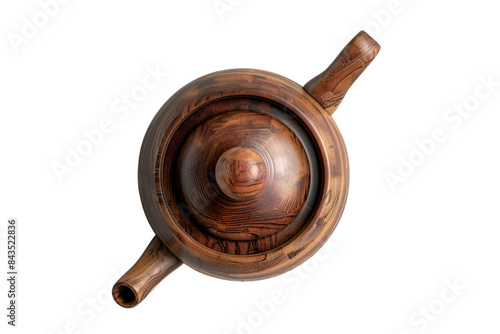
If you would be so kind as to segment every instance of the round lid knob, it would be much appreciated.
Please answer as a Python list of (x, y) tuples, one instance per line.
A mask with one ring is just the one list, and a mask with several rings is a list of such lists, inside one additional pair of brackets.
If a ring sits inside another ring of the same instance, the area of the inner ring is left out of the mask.
[(215, 174), (217, 184), (223, 193), (230, 198), (237, 200), (243, 200), (256, 195), (265, 185), (266, 177), (266, 168), (262, 157), (253, 150), (249, 148), (239, 147), (235, 147), (224, 152), (217, 162)]

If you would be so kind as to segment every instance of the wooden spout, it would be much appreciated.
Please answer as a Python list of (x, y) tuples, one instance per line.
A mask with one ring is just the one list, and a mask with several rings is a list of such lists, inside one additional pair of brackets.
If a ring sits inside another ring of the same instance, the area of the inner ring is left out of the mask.
[(352, 39), (327, 69), (323, 72), (311, 80), (304, 86), (304, 90), (310, 94), (315, 100), (319, 102), (324, 109), (331, 114), (336, 110), (343, 99), (348, 90), (355, 81), (368, 66), (380, 50), (380, 45), (365, 32), (361, 31)]
[(113, 287), (113, 299), (121, 306), (127, 308), (132, 308), (139, 304), (164, 278), (180, 266), (183, 263), (174, 256), (157, 236), (155, 236), (137, 262), (133, 265), (131, 269), (124, 274)]

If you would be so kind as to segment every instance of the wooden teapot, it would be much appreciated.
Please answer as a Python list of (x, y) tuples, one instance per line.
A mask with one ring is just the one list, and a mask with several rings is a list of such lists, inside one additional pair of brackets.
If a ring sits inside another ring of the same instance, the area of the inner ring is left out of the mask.
[(113, 287), (113, 298), (122, 307), (133, 307), (140, 303), (159, 282), (183, 263), (207, 275), (232, 280), (254, 280), (272, 277), (286, 272), (308, 259), (326, 242), (340, 219), (347, 198), (349, 170), (345, 145), (331, 114), (336, 110), (350, 86), (377, 55), (380, 47), (369, 35), (362, 31), (352, 39), (328, 68), (303, 86), (274, 73), (251, 69), (238, 69), (216, 72), (195, 80), (178, 91), (161, 107), (147, 130), (140, 152), (138, 175), (140, 196), (146, 216), (156, 235), (136, 263)]

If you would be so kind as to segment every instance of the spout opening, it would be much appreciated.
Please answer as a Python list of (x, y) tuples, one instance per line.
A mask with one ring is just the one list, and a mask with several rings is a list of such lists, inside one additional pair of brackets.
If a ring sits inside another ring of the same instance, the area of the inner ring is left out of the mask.
[(136, 292), (130, 287), (124, 284), (123, 284), (117, 283), (119, 284), (116, 284), (113, 290), (113, 297), (117, 304), (118, 304), (123, 307), (127, 308), (131, 308), (137, 305), (138, 303), (138, 298)]

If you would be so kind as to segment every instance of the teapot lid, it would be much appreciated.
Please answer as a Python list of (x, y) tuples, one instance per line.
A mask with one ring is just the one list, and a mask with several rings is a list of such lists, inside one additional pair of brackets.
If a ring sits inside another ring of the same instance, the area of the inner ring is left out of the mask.
[(348, 164), (345, 146), (339, 131), (329, 114), (299, 85), (279, 75), (259, 70), (239, 69), (213, 73), (191, 82), (171, 97), (156, 115), (147, 132), (141, 150), (139, 165), (139, 185), (142, 203), (150, 224), (158, 236), (176, 257), (193, 268), (207, 274), (222, 278), (244, 280), (266, 278), (282, 273), (303, 262), (317, 251), (333, 231), (341, 215), (346, 201), (348, 184)]

